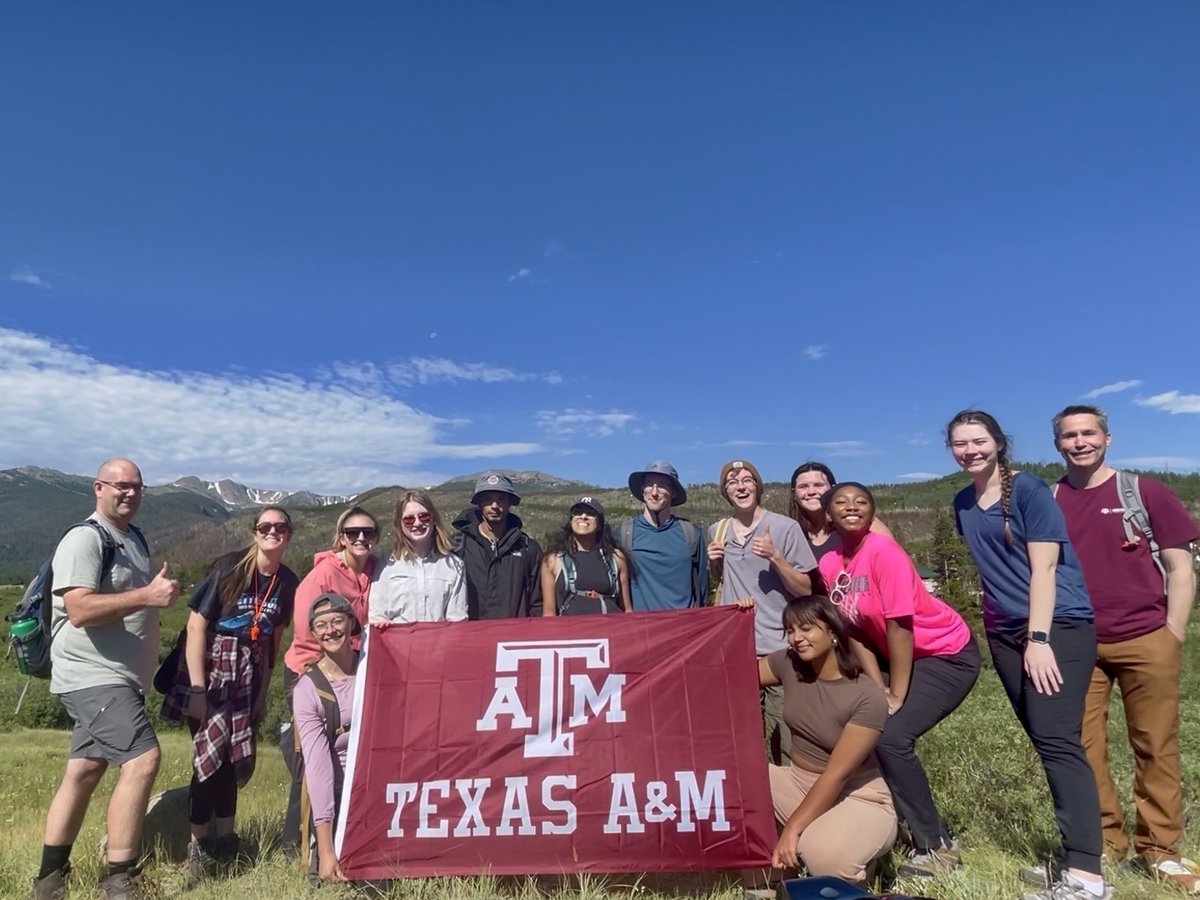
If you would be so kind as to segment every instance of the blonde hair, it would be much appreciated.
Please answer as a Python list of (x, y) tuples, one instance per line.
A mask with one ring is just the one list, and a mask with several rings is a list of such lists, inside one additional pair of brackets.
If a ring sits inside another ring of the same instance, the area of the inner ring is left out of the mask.
[(376, 531), (376, 540), (379, 535), (379, 524), (376, 518), (370, 512), (359, 506), (353, 506), (342, 513), (338, 518), (333, 535), (331, 549), (334, 553), (342, 550), (341, 539), (343, 528), (347, 520), (352, 517), (361, 516), (369, 518)]
[(415, 502), (425, 507), (431, 516), (431, 524), (434, 538), (433, 547), (435, 554), (441, 556), (450, 555), (453, 545), (439, 513), (431, 498), (425, 491), (411, 490), (406, 492), (397, 500), (394, 516), (395, 538), (392, 555), (396, 559), (414, 559), (417, 555), (408, 537), (404, 532), (402, 525), (402, 516), (404, 508), (409, 502)]

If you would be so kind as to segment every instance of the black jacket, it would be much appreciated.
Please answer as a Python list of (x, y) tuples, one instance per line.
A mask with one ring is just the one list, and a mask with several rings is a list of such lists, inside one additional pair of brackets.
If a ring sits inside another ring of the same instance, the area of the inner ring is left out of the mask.
[(452, 523), (457, 533), (456, 551), (463, 560), (468, 588), (468, 611), (470, 620), (541, 615), (542, 607), (539, 573), (542, 552), (538, 543), (523, 531), (521, 519), (510, 512), (508, 516), (509, 527), (494, 549), (490, 540), (480, 534), (481, 513), (477, 507), (469, 507)]

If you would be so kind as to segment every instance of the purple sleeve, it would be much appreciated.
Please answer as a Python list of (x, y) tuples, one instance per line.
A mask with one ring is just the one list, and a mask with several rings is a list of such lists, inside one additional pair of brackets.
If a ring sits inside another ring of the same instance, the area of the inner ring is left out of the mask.
[(334, 815), (334, 776), (331, 751), (327, 737), (323, 707), (311, 678), (301, 676), (297, 681), (293, 696), (294, 726), (299, 734), (305, 769), (305, 778), (311, 806), (314, 825), (323, 822), (332, 822)]

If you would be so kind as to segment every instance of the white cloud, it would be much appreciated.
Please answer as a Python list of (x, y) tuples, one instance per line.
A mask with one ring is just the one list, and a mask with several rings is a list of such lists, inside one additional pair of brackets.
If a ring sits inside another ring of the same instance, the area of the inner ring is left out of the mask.
[(927, 438), (918, 436), (907, 439), (906, 444), (910, 446), (926, 446), (931, 444), (931, 440)]
[(771, 442), (743, 439), (732, 439), (722, 443), (718, 446), (731, 447), (747, 447), (768, 446)]
[(477, 382), (491, 383), (541, 381), (550, 384), (560, 384), (563, 378), (556, 372), (535, 373), (519, 372), (509, 368), (478, 362), (456, 362), (442, 357), (418, 357), (388, 366), (388, 376), (397, 384), (407, 386), (418, 384)]
[(382, 484), (427, 484), (442, 478), (428, 464), (438, 459), (485, 459), (492, 463), (542, 450), (536, 442), (451, 443), (443, 435), (461, 422), (430, 415), (390, 395), (384, 373), (370, 365), (340, 365), (310, 378), (285, 373), (265, 377), (255, 373), (210, 374), (178, 370), (152, 371), (103, 363), (85, 352), (29, 333), (0, 328), (0, 466), (33, 464), (74, 472), (90, 472), (105, 455), (126, 454), (139, 463), (152, 484), (189, 474), (205, 478), (230, 477), (253, 486), (348, 493)]
[(508, 277), (507, 281), (511, 283), (520, 280), (527, 278), (533, 274), (533, 268), (523, 267), (516, 272)]
[(808, 345), (803, 348), (803, 352), (807, 356), (809, 360), (815, 361), (819, 360), (825, 356), (827, 349), (826, 345)]
[(1134, 403), (1138, 405), (1162, 410), (1173, 414), (1184, 413), (1200, 413), (1200, 394), (1182, 394), (1178, 391), (1173, 390), (1145, 398), (1135, 398)]
[(1103, 395), (1121, 392), (1138, 386), (1142, 384), (1141, 379), (1131, 379), (1110, 383), (1094, 389), (1082, 395), (1082, 399), (1095, 399)]
[(559, 411), (543, 410), (536, 412), (537, 425), (548, 434), (557, 437), (565, 437), (580, 434), (603, 437), (610, 436), (624, 429), (637, 419), (635, 415), (614, 410), (606, 412), (572, 408)]
[(939, 473), (925, 472), (910, 472), (899, 475), (899, 477), (903, 479), (918, 480), (929, 480), (941, 477)]
[(51, 290), (53, 286), (48, 280), (34, 272), (30, 266), (19, 266), (10, 272), (9, 279), (14, 282), (27, 285), (45, 290)]
[(844, 441), (805, 441), (791, 442), (791, 446), (809, 448), (820, 451), (831, 457), (850, 457), (875, 455), (882, 451), (870, 448), (865, 441), (857, 440), (846, 440)]
[(1111, 462), (1124, 466), (1161, 471), (1165, 469), (1176, 470), (1200, 469), (1200, 458), (1169, 456), (1141, 456), (1124, 458), (1117, 460), (1111, 460)]

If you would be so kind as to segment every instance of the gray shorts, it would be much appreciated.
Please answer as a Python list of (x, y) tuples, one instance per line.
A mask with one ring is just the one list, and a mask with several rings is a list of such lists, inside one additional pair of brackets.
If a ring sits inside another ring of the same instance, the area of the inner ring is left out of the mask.
[(68, 758), (99, 758), (114, 766), (120, 766), (159, 746), (157, 737), (146, 715), (144, 696), (129, 684), (115, 684), (79, 689), (58, 696), (74, 723)]

